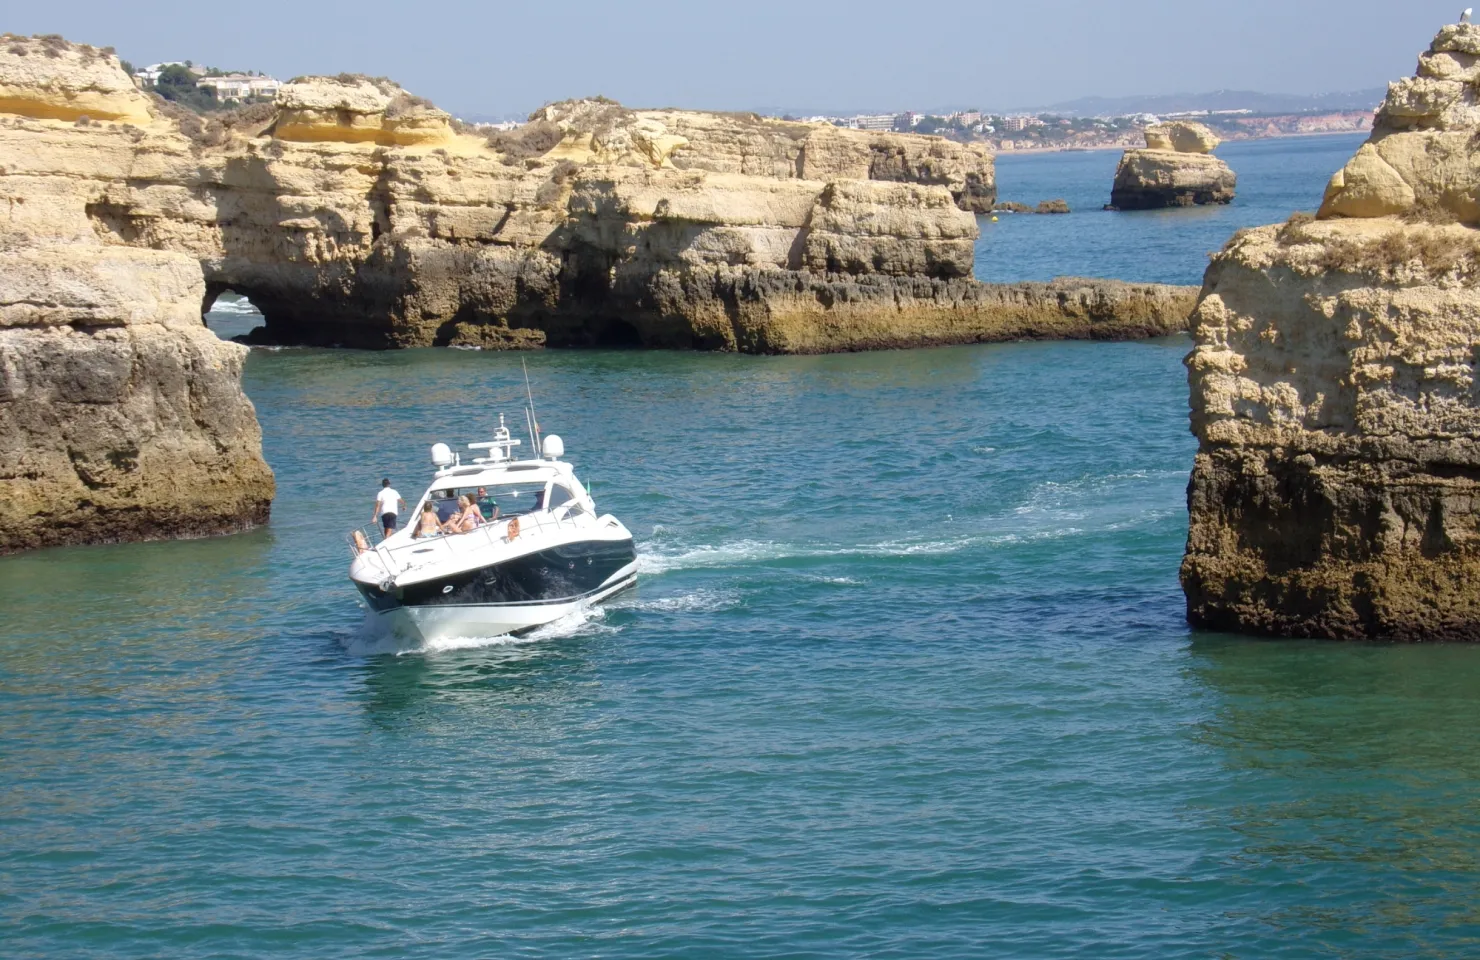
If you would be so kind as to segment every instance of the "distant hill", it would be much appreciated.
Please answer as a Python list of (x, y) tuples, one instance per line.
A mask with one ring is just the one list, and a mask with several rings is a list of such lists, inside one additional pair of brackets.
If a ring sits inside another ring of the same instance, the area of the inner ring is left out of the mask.
[(1036, 113), (1049, 113), (1067, 116), (1112, 116), (1142, 113), (1158, 114), (1206, 110), (1212, 111), (1246, 109), (1258, 114), (1273, 114), (1374, 109), (1386, 95), (1386, 87), (1358, 91), (1312, 95), (1271, 94), (1249, 91), (1220, 90), (1206, 93), (1115, 97), (1087, 97), (1030, 109)]

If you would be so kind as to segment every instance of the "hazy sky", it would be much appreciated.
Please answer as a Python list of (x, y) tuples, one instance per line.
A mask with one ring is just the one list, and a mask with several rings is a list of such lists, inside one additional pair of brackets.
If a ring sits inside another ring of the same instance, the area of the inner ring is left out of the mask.
[(1457, 20), (1463, 0), (1223, 0), (1216, 2), (1157, 0), (932, 0), (916, 4), (870, 0), (750, 0), (715, 5), (697, 0), (562, 0), (558, 3), (507, 3), (500, 0), (253, 0), (231, 4), (169, 0), (52, 0), (10, 4), (0, 28), (19, 33), (60, 33), (72, 40), (112, 46), (136, 64), (175, 59), (287, 76), (347, 71), (389, 76), (453, 112), (483, 114), (525, 113), (551, 100), (601, 93), (633, 106), (677, 106), (719, 109), (892, 110), (977, 106), (988, 109), (1038, 105), (1085, 96), (1199, 92), (1225, 88), (1277, 93), (1320, 93), (1370, 88), (1409, 73), (1439, 26)]

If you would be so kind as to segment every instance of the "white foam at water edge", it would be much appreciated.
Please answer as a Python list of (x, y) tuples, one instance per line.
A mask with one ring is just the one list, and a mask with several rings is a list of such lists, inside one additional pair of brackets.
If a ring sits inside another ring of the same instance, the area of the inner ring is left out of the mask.
[(616, 632), (617, 628), (604, 624), (605, 608), (587, 606), (519, 637), (510, 635), (446, 637), (423, 643), (400, 636), (386, 629), (380, 620), (368, 614), (359, 631), (341, 641), (346, 651), (354, 656), (392, 655), (397, 656), (433, 654), (493, 647), (520, 646), (583, 635)]
[(740, 594), (734, 590), (701, 589), (694, 592), (665, 597), (649, 598), (635, 597), (620, 604), (620, 608), (643, 612), (676, 613), (711, 613), (731, 609), (740, 604)]
[(639, 544), (637, 570), (640, 575), (656, 576), (676, 570), (736, 566), (777, 560), (857, 556), (874, 557), (944, 554), (956, 552), (977, 543), (992, 542), (987, 537), (958, 537), (947, 540), (931, 541), (898, 541), (852, 546), (825, 546), (809, 547), (765, 541), (744, 540), (669, 552), (653, 549), (651, 543)]
[(235, 315), (240, 316), (252, 315), (261, 316), (260, 311), (248, 301), (244, 300), (236, 301), (229, 301), (219, 298), (206, 313), (211, 314)]

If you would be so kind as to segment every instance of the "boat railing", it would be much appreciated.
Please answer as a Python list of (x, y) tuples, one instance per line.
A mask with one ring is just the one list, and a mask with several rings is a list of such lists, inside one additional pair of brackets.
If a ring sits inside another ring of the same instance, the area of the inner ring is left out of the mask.
[[(557, 506), (553, 511), (539, 511), (485, 522), (472, 531), (464, 533), (442, 533), (391, 546), (367, 537), (368, 549), (379, 556), (388, 574), (395, 576), (436, 560), (453, 559), (496, 545), (505, 545), (529, 538), (558, 532), (576, 523), (578, 518), (590, 512), (582, 505), (577, 504), (568, 509), (566, 505)], [(366, 550), (355, 548), (354, 531), (350, 535), (353, 555), (360, 556)], [(517, 522), (517, 536), (509, 538), (510, 524)]]

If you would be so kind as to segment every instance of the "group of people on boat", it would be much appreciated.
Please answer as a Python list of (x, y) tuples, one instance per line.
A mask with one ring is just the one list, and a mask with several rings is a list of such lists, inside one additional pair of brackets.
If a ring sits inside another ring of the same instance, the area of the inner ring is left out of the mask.
[[(422, 513), (413, 532), (413, 537), (421, 538), (445, 534), (455, 534), (472, 532), (482, 525), (499, 519), (499, 509), (497, 503), (488, 497), (486, 488), (479, 488), (475, 495), (465, 493), (457, 497), (456, 507), (448, 510), (445, 516), (437, 504), (451, 504), (453, 491), (443, 491), (440, 499), (429, 499), (423, 507)], [(487, 516), (484, 512), (485, 507), (491, 511)]]
[[(452, 488), (435, 491), (427, 499), (413, 525), (412, 537), (419, 538), (472, 532), (482, 526), (501, 519), (499, 505), (485, 487), (477, 487), (476, 492), (468, 491), (459, 494)], [(375, 499), (375, 515), (386, 538), (398, 529), (398, 514), (406, 508), (406, 503), (387, 478), (382, 481), (382, 487)], [(547, 492), (541, 488), (529, 492), (533, 499), (531, 511), (543, 510)], [(509, 495), (519, 497), (526, 495), (516, 490)]]

